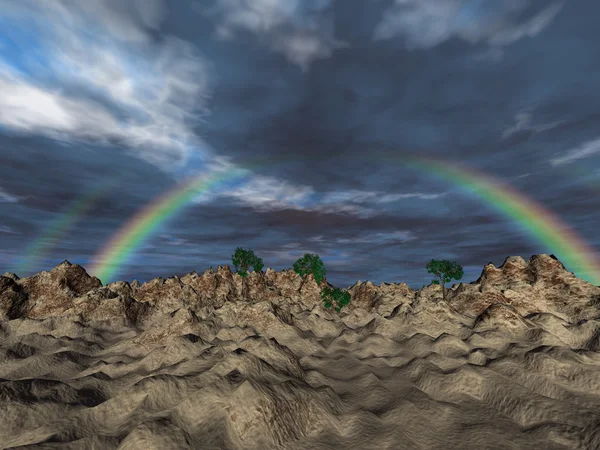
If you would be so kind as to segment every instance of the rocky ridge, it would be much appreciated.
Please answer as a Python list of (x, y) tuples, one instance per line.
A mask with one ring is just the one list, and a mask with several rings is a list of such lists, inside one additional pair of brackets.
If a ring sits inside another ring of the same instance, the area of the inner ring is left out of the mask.
[[(476, 282), (453, 284), (444, 303), (440, 286), (430, 285), (414, 291), (405, 284), (358, 282), (348, 289), (352, 302), (339, 313), (324, 308), (319, 290), (330, 283), (317, 284), (311, 274), (301, 278), (291, 270), (250, 273), (245, 280), (226, 265), (198, 273), (140, 283), (117, 282), (104, 286), (81, 267), (65, 261), (50, 271), (23, 278), (7, 273), (0, 277), (0, 412), (10, 419), (0, 424), (0, 448), (109, 448), (113, 449), (188, 448), (264, 449), (269, 448), (523, 448), (534, 444), (546, 448), (600, 448), (600, 288), (575, 277), (552, 255), (534, 255), (527, 261), (520, 257), (508, 257), (500, 267), (487, 264)], [(497, 443), (506, 433), (514, 437), (512, 442)]]

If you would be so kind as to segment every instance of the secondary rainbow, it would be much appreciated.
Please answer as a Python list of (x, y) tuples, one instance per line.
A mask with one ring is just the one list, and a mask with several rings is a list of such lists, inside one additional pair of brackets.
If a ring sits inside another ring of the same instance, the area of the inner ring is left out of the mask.
[(63, 235), (74, 226), (77, 221), (83, 217), (96, 202), (105, 196), (118, 185), (121, 177), (117, 176), (113, 176), (84, 195), (70, 203), (67, 207), (58, 217), (51, 221), (48, 225), (38, 237), (28, 245), (24, 253), (24, 258), (16, 263), (11, 269), (15, 273), (19, 274), (23, 276), (25, 272), (32, 270), (43, 258), (60, 240)]
[(118, 230), (93, 260), (90, 273), (105, 283), (109, 282), (124, 263), (133, 256), (135, 252), (153, 232), (157, 230), (162, 224), (189, 203), (197, 196), (226, 181), (232, 181), (244, 176), (246, 169), (235, 169), (228, 172), (217, 172), (213, 174), (204, 174), (192, 177), (159, 197), (143, 208)]
[[(600, 285), (600, 259), (594, 249), (589, 245), (568, 225), (548, 209), (509, 186), (486, 174), (438, 159), (403, 153), (391, 157), (400, 166), (405, 165), (426, 174), (433, 174), (454, 184), (474, 195), (520, 226), (534, 239), (545, 247), (548, 253), (553, 253), (572, 271), (581, 278), (596, 285)], [(196, 177), (168, 192), (144, 208), (123, 226), (110, 240), (95, 260), (91, 273), (103, 280), (109, 280), (127, 259), (132, 256), (146, 238), (164, 222), (192, 200), (197, 195), (215, 186), (221, 182), (236, 178), (240, 172), (237, 168), (233, 172), (207, 177)], [(367, 153), (371, 159), (382, 160), (391, 158), (389, 153), (378, 158), (376, 152)], [(278, 158), (278, 162), (289, 159), (288, 155)], [(244, 166), (248, 169), (258, 164)]]

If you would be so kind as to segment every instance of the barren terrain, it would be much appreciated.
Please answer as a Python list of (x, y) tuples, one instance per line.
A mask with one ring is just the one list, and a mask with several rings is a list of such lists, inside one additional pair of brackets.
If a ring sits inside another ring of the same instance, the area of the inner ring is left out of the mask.
[(578, 279), (550, 255), (534, 255), (529, 261), (512, 256), (499, 268), (487, 264), (477, 282), (454, 284), (443, 302), (440, 286), (430, 285), (414, 292), (405, 284), (357, 283), (349, 289), (352, 303), (339, 313), (325, 309), (312, 274), (302, 278), (292, 271), (249, 273), (242, 298), (242, 278), (225, 266), (199, 274), (153, 280), (145, 284), (118, 282), (105, 287), (81, 267), (65, 262), (48, 272), (21, 279), (8, 273), (0, 278), (0, 449), (216, 449), (246, 450), (393, 449), (600, 449), (600, 288)]

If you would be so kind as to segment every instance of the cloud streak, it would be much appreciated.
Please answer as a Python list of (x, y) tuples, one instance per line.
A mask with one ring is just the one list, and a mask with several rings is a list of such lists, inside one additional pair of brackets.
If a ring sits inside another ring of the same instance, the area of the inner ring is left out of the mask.
[(5, 226), (0, 226), (0, 233), (13, 234), (20, 234), (9, 227)]
[(22, 198), (15, 195), (9, 193), (1, 187), (0, 188), (0, 202), (13, 203), (19, 202), (18, 201)]
[(576, 148), (569, 151), (563, 156), (557, 157), (550, 160), (551, 165), (556, 167), (562, 165), (571, 163), (577, 160), (586, 158), (600, 153), (600, 138), (594, 140), (588, 141)]
[(502, 134), (502, 139), (506, 139), (520, 132), (531, 132), (538, 133), (549, 130), (565, 122), (562, 120), (553, 122), (546, 124), (531, 125), (532, 113), (524, 110), (515, 115), (515, 125), (506, 129)]
[(403, 36), (408, 49), (425, 49), (439, 45), (452, 38), (458, 38), (472, 44), (485, 42), (492, 46), (499, 47), (511, 44), (525, 37), (534, 37), (547, 27), (561, 10), (563, 4), (554, 2), (528, 19), (518, 18), (529, 5), (529, 1), (496, 2), (493, 6), (491, 2), (454, 0), (440, 2), (436, 0), (395, 0), (394, 4), (385, 11), (382, 19), (375, 28), (373, 35), (374, 40), (390, 39), (396, 36)]

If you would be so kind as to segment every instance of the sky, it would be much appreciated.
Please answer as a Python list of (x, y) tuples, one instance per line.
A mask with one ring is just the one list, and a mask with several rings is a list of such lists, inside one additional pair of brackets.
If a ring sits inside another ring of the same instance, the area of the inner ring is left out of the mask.
[(345, 289), (358, 281), (406, 283), (415, 289), (432, 282), (425, 266), (430, 259), (449, 259), (463, 265), (465, 282), (475, 281), (489, 261), (498, 266), (509, 256), (553, 253), (576, 275), (598, 285), (600, 242), (600, 102), (599, 3), (578, 1), (522, 0), (213, 0), (165, 2), (157, 0), (0, 0), (0, 272), (14, 272), (22, 277), (50, 269), (66, 259), (82, 266), (106, 283), (118, 280), (143, 281), (228, 265), (236, 248), (252, 249), (273, 270), (289, 269), (305, 253), (317, 254), (324, 262), (328, 282)]

